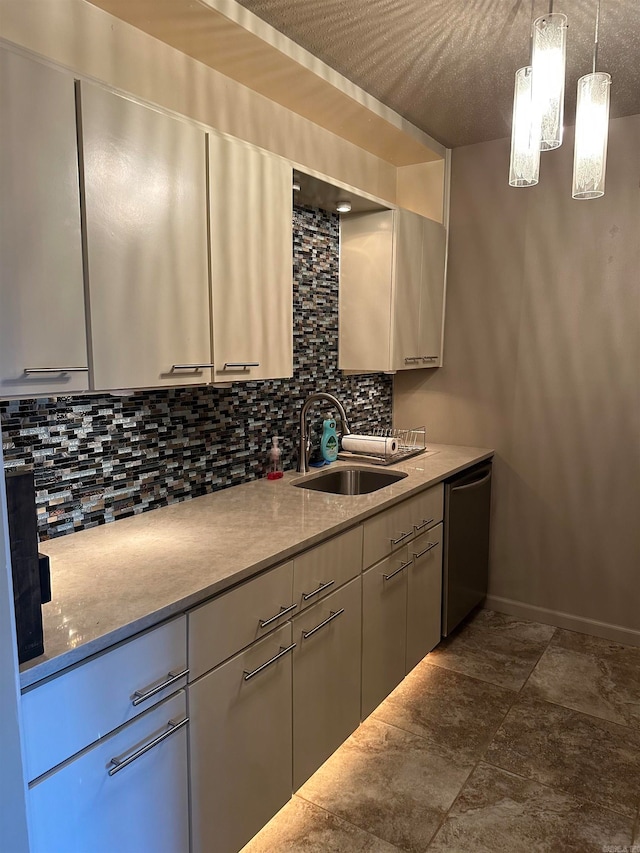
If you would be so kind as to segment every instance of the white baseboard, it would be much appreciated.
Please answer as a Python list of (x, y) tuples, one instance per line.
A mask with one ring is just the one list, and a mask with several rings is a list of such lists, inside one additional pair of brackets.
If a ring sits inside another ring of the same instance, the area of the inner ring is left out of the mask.
[(527, 604), (517, 601), (496, 596), (488, 595), (485, 600), (484, 607), (499, 612), (525, 619), (539, 622), (574, 631), (599, 637), (623, 644), (640, 647), (640, 631), (573, 615), (562, 612)]

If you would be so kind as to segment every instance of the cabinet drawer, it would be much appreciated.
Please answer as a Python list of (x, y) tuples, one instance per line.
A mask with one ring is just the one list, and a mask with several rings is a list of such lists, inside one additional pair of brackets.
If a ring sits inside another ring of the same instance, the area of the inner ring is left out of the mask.
[[(21, 699), (28, 779), (32, 780), (131, 719), (183, 686), (186, 681), (186, 618), (183, 616), (111, 649), (46, 682), (36, 686), (24, 693)], [(156, 689), (182, 672), (182, 677), (174, 680), (163, 689)]]
[(361, 576), (358, 577), (293, 619), (293, 638), (297, 645), (293, 654), (293, 774), (294, 790), (298, 789), (312, 774), (347, 738), (358, 727), (360, 720), (361, 645)]
[(443, 526), (441, 522), (416, 538), (409, 548), (409, 555), (413, 562), (408, 572), (407, 628), (406, 671), (410, 672), (441, 640), (442, 565), (442, 552)]
[(363, 534), (362, 527), (358, 526), (310, 550), (294, 559), (294, 600), (298, 605), (299, 610), (312, 605), (324, 596), (334, 591), (360, 573), (362, 564), (362, 548)]
[(292, 627), (288, 623), (223, 664), (189, 687), (192, 847), (193, 853), (236, 853), (290, 798), (292, 791)]
[(431, 527), (443, 520), (444, 494), (444, 489), (443, 484), (439, 484), (426, 490), (411, 500), (411, 516), (415, 534), (419, 535), (423, 530), (427, 530)]
[(363, 574), (363, 644), (362, 667), (362, 719), (366, 718), (388, 695), (405, 676), (407, 593), (407, 573), (412, 564), (408, 548), (405, 546), (386, 559), (371, 568)]
[(414, 517), (417, 518), (417, 513), (413, 508), (414, 497), (364, 522), (363, 565), (365, 569), (374, 564), (405, 544), (414, 537)]
[(283, 624), (298, 607), (292, 599), (293, 577), (293, 561), (290, 561), (253, 578), (189, 612), (189, 653), (190, 681), (194, 680), (264, 635)]
[[(34, 785), (29, 792), (31, 853), (114, 853), (118, 851), (153, 851), (157, 853), (180, 853), (189, 849), (186, 700), (184, 691), (180, 691)], [(115, 772), (114, 758), (121, 762), (120, 769)]]

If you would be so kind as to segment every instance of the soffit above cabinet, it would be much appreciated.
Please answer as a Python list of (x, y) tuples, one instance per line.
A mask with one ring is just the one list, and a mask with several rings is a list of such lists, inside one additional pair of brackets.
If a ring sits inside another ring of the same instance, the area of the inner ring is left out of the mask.
[(89, 0), (92, 4), (319, 125), (346, 140), (396, 166), (401, 166), (442, 160), (446, 151), (442, 146), (394, 112), (233, 0)]

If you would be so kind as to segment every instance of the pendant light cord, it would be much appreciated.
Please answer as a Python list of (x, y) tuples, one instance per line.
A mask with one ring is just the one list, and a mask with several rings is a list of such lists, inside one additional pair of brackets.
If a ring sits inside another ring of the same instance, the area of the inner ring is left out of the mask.
[(594, 41), (593, 64), (593, 73), (596, 73), (596, 68), (598, 52), (599, 31), (600, 9), (600, 0), (597, 0), (596, 13), (595, 32)]

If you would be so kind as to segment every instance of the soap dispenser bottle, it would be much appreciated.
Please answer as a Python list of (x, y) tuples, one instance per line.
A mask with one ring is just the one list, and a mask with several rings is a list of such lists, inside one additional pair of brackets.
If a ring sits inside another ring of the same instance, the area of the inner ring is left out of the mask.
[(279, 446), (279, 438), (276, 436), (272, 436), (272, 445), (269, 451), (267, 471), (267, 480), (276, 480), (282, 478), (283, 474), (281, 454), (281, 449)]
[(334, 419), (328, 418), (323, 421), (323, 429), (321, 443), (321, 452), (325, 461), (330, 463), (336, 460), (338, 455), (338, 440), (336, 430), (336, 423)]

